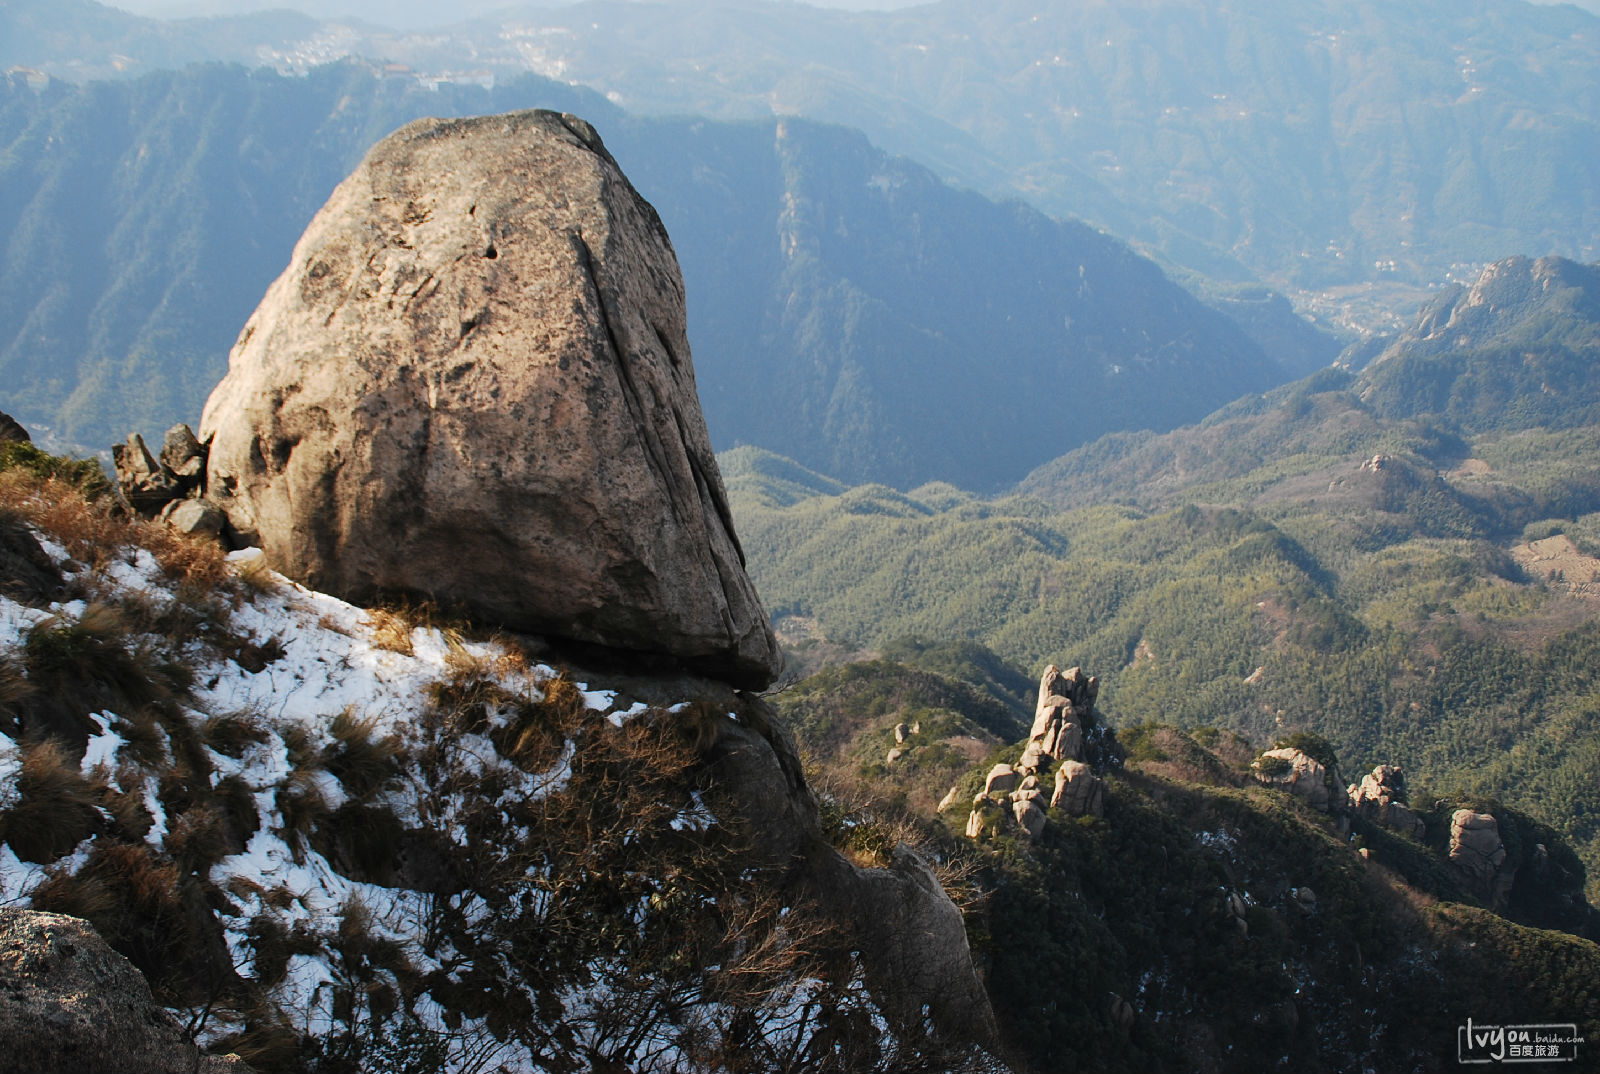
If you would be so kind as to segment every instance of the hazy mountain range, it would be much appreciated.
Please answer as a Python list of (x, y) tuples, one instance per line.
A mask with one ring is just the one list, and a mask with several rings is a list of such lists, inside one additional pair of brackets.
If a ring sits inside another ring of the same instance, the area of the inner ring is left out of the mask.
[[(979, 190), (1021, 196), (1049, 213), (1083, 218), (1189, 269), (1223, 279), (1256, 278), (1322, 295), (1321, 307), (1333, 314), (1354, 299), (1340, 288), (1374, 289), (1402, 314), (1416, 299), (1412, 288), (1511, 254), (1599, 257), (1596, 143), (1600, 113), (1600, 21), (1578, 8), (1493, 0), (1271, 4), (1261, 0), (1168, 0), (1132, 6), (1096, 0), (1045, 6), (960, 0), (887, 12), (824, 11), (802, 5), (730, 0), (715, 5), (599, 3), (500, 12), (427, 33), (393, 32), (284, 14), (157, 23), (106, 12), (85, 1), (11, 0), (0, 12), (0, 63), (24, 63), (70, 77), (138, 71), (216, 57), (298, 71), (347, 53), (394, 60), (425, 77), (501, 77), (527, 70), (599, 90), (632, 111), (738, 117), (797, 114), (861, 128), (882, 148), (928, 163), (939, 175)], [(1370, 306), (1351, 312), (1371, 322)]]
[(37, 89), (15, 76), (0, 93), (0, 407), (67, 443), (103, 447), (135, 427), (153, 435), (177, 420), (192, 420), (223, 371), (231, 343), (314, 211), (372, 141), (417, 115), (502, 111), (535, 105), (577, 111), (594, 121), (636, 185), (656, 205), (674, 239), (688, 285), (691, 336), (705, 411), (717, 448), (754, 443), (848, 478), (908, 486), (936, 478), (991, 489), (1104, 432), (1191, 422), (1244, 391), (1259, 391), (1327, 362), (1338, 348), (1259, 291), (1233, 294), (1226, 305), (1249, 329), (1204, 306), (1123, 245), (1089, 228), (946, 187), (920, 166), (886, 156), (853, 131), (798, 120), (734, 122), (629, 117), (593, 94), (531, 76), (493, 88), (454, 84), (430, 91), (350, 62), (295, 77), (220, 65), (75, 87), (57, 81)]

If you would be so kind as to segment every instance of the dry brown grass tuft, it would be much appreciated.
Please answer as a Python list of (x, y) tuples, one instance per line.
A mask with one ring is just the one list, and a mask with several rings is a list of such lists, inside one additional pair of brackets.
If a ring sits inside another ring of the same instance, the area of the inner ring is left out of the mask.
[(460, 618), (445, 615), (431, 599), (414, 604), (407, 599), (392, 603), (382, 604), (367, 610), (374, 646), (407, 655), (414, 654), (413, 631), (419, 628), (440, 630), (451, 649), (458, 648), (462, 637), (470, 630), (470, 625)]
[(105, 710), (125, 712), (172, 700), (187, 686), (185, 666), (138, 651), (122, 608), (111, 604), (89, 603), (77, 620), (55, 617), (33, 625), (24, 638), (21, 654), (29, 679), (37, 691), (23, 708), (23, 730), (32, 738), (55, 737), (80, 745), (90, 732), (88, 713)]
[(500, 654), (495, 660), (493, 669), (496, 673), (504, 675), (527, 675), (532, 669), (532, 660), (525, 646), (514, 638), (497, 633), (490, 639), (493, 645), (500, 650)]
[(218, 1039), (210, 1045), (211, 1054), (236, 1054), (249, 1068), (259, 1071), (296, 1071), (305, 1069), (304, 1056), (305, 1042), (299, 1033), (285, 1022), (283, 1013), (263, 999), (258, 1005), (245, 1012), (242, 1028)]
[(355, 800), (367, 799), (387, 788), (399, 774), (402, 743), (395, 734), (379, 735), (377, 718), (358, 717), (348, 709), (334, 717), (328, 728), (334, 740), (323, 752), (323, 767), (337, 778), (347, 794)]
[(171, 755), (169, 737), (163, 728), (161, 718), (155, 706), (143, 706), (133, 712), (131, 716), (119, 717), (112, 726), (126, 743), (121, 756), (147, 768), (155, 768), (167, 762)]
[(213, 715), (204, 720), (201, 726), (201, 734), (206, 744), (218, 753), (236, 760), (242, 758), (249, 746), (265, 744), (272, 736), (257, 714), (247, 711), (238, 713)]
[(289, 960), (292, 956), (317, 954), (322, 948), (318, 940), (306, 930), (303, 923), (297, 925), (290, 931), (275, 914), (265, 913), (252, 919), (248, 929), (249, 944), (252, 954), (252, 976), (257, 983), (270, 987), (280, 982), (285, 977)]
[(308, 773), (321, 767), (321, 753), (314, 734), (308, 726), (300, 723), (289, 723), (279, 728), (278, 732), (285, 746), (292, 776)]
[(388, 608), (376, 608), (368, 611), (372, 632), (372, 643), (375, 647), (409, 656), (414, 654), (413, 632), (414, 624), (401, 610)]
[(539, 684), (544, 697), (538, 704), (546, 717), (556, 723), (569, 724), (581, 717), (587, 708), (582, 692), (565, 671), (554, 678), (545, 680)]
[[(71, 556), (98, 573), (134, 548), (148, 549), (167, 577), (176, 583), (180, 604), (198, 607), (208, 602), (238, 603), (241, 588), (228, 569), (224, 552), (218, 541), (181, 534), (161, 523), (131, 520), (116, 513), (113, 501), (100, 485), (56, 477), (41, 477), (25, 470), (13, 469), (0, 472), (0, 510), (21, 518), (64, 547)], [(79, 577), (76, 585), (89, 591), (84, 594), (93, 600), (95, 585), (93, 577)], [(220, 612), (206, 609), (202, 617), (216, 619)], [(181, 632), (181, 625), (165, 633)]]
[(45, 739), (24, 747), (22, 763), (17, 786), (19, 801), (2, 818), (5, 838), (20, 859), (45, 865), (72, 851), (82, 840), (99, 831), (103, 823), (96, 806), (100, 796), (96, 787), (82, 777), (77, 763), (59, 742)]
[(236, 584), (227, 564), (226, 555), (218, 540), (179, 533), (163, 523), (147, 522), (135, 526), (135, 538), (138, 544), (150, 551), (166, 576), (183, 587), (202, 593), (224, 591), (234, 593)]
[(166, 850), (186, 874), (207, 875), (211, 868), (234, 850), (229, 834), (227, 819), (222, 811), (208, 804), (193, 801), (186, 810), (178, 811), (168, 805), (169, 829), (164, 845)]
[(0, 732), (16, 738), (19, 728), (18, 723), (26, 701), (35, 692), (35, 687), (28, 679), (21, 665), (8, 656), (0, 655)]
[(296, 767), (277, 796), (277, 803), (283, 826), (278, 833), (289, 848), (295, 864), (303, 864), (307, 847), (313, 834), (324, 824), (333, 811), (323, 794), (312, 770)]
[(0, 506), (26, 521), (63, 546), (76, 559), (92, 565), (102, 565), (132, 541), (133, 527), (128, 521), (113, 517), (106, 501), (90, 501), (73, 483), (57, 478), (41, 478), (21, 470), (0, 471)]
[(456, 638), (446, 634), (447, 649), (444, 664), (451, 680), (460, 682), (482, 679), (493, 679), (497, 677), (498, 659), (492, 655), (476, 655), (469, 650)]

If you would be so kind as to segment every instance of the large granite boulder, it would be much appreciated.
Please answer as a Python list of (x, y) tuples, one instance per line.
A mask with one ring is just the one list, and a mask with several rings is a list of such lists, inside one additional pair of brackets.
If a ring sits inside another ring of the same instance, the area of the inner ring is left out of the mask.
[(114, 1071), (120, 1074), (248, 1074), (249, 1068), (233, 1058), (208, 1057), (199, 1050), (175, 1018), (153, 1000), (147, 981), (128, 960), (111, 949), (87, 922), (73, 917), (0, 907), (0, 1047), (4, 1053), (0, 1068), (39, 1074), (82, 1074), (93, 1071)]
[(663, 655), (739, 685), (759, 688), (775, 677), (781, 658), (744, 563), (700, 410), (685, 328), (684, 288), (671, 243), (656, 213), (632, 188), (591, 127), (576, 117), (533, 111), (472, 119), (415, 121), (379, 143), (318, 213), (232, 350), (229, 373), (207, 402), (199, 438), (212, 438), (206, 492), (226, 509), (236, 538), (261, 545), (273, 567), (316, 588), (362, 603), (390, 595), (431, 598), (486, 623), (616, 649)]

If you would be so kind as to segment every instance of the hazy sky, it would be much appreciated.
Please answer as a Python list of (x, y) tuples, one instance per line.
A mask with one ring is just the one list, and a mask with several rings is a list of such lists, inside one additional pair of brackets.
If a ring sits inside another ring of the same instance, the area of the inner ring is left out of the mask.
[[(407, 29), (457, 22), (510, 6), (561, 6), (574, 0), (480, 0), (452, 0), (447, 4), (434, 0), (101, 0), (113, 6), (142, 15), (176, 16), (235, 14), (267, 8), (288, 8), (319, 17), (356, 17), (375, 24)], [(815, 6), (858, 10), (904, 8), (931, 0), (803, 0)], [(1576, 5), (1600, 13), (1600, 0), (1575, 0)], [(1532, 0), (1536, 3), (1573, 2), (1569, 0)]]
[[(357, 17), (375, 24), (407, 28), (452, 23), (508, 7), (531, 6), (561, 6), (573, 0), (454, 0), (446, 5), (433, 0), (101, 0), (111, 6), (142, 15), (162, 17), (237, 14), (269, 8), (287, 8), (319, 17)], [(904, 8), (929, 0), (804, 0), (814, 6), (857, 10)]]

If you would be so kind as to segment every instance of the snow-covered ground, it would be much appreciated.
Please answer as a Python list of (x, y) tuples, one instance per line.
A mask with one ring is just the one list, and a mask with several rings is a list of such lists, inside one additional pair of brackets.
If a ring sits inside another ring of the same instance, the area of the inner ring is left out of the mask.
[[(208, 879), (231, 903), (220, 912), (234, 966), (244, 976), (252, 973), (251, 923), (269, 914), (289, 932), (331, 937), (351, 912), (364, 914), (371, 934), (401, 945), (412, 967), (422, 975), (442, 968), (420, 940), (432, 895), (357, 881), (343, 875), (283, 821), (284, 794), (318, 794), (329, 812), (347, 801), (338, 777), (325, 770), (294, 772), (288, 739), (319, 748), (332, 744), (335, 718), (358, 721), (372, 739), (413, 740), (434, 688), (469, 669), (477, 681), (488, 680), (511, 697), (537, 703), (557, 670), (524, 660), (507, 643), (469, 639), (437, 627), (414, 626), (406, 636), (364, 609), (306, 588), (266, 569), (258, 550), (230, 556), (231, 570), (243, 579), (223, 627), (227, 632), (274, 657), (254, 672), (197, 641), (182, 656), (195, 675), (186, 713), (196, 728), (216, 717), (245, 721), (255, 737), (229, 753), (206, 747), (213, 789), (229, 778), (249, 789), (260, 822), (243, 849), (216, 862)], [(159, 849), (171, 823), (155, 790), (159, 773), (130, 762), (118, 712), (96, 712), (80, 766), (84, 777), (141, 797), (152, 822), (146, 841)], [(329, 1030), (338, 970), (326, 950), (292, 955), (272, 998), (298, 1031), (315, 1034)], [(504, 759), (484, 734), (462, 734), (453, 746), (480, 777), (493, 769), (508, 787), (502, 797), (531, 802), (561, 789), (570, 774), (575, 745), (570, 738), (549, 770), (529, 774)], [(179, 598), (150, 551), (131, 549), (76, 589), (92, 591), (101, 602), (134, 596), (160, 608)], [(34, 609), (0, 596), (0, 655), (21, 664), (29, 632), (71, 627), (90, 606), (80, 598)], [(53, 864), (21, 862), (9, 845), (0, 844), (0, 903), (27, 907), (31, 892), (49, 875), (83, 867), (94, 837)], [(461, 1047), (448, 1069), (531, 1069), (532, 1057), (475, 1032), (470, 1022), (448, 1034)], [(18, 742), (0, 733), (0, 811), (15, 805), (23, 750)], [(619, 707), (615, 692), (576, 684), (585, 705), (617, 726), (647, 710), (642, 703)], [(417, 823), (418, 776), (406, 772), (381, 803), (409, 826)], [(686, 804), (678, 824), (701, 829), (714, 821), (697, 796)], [(48, 554), (68, 573), (88, 571), (54, 541), (41, 541)], [(416, 1012), (430, 1028), (443, 1029), (443, 1011), (425, 999)], [(204, 1035), (215, 1038), (237, 1026), (219, 1014)]]

